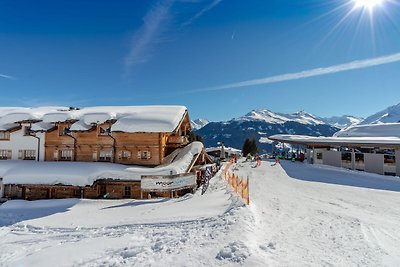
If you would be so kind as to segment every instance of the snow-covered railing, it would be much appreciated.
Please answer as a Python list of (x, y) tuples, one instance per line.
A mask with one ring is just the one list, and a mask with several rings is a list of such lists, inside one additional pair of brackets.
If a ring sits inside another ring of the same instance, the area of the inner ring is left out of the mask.
[(236, 192), (244, 202), (246, 205), (250, 205), (249, 184), (249, 177), (244, 178), (234, 174), (232, 171), (232, 174), (229, 170), (233, 162), (231, 161), (225, 166), (224, 173), (224, 177), (228, 184), (231, 186), (232, 190)]

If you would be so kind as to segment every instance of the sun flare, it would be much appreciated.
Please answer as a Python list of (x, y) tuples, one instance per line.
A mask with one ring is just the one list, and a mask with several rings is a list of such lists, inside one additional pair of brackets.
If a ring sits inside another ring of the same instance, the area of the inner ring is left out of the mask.
[(353, 0), (355, 9), (356, 8), (362, 8), (370, 10), (368, 11), (373, 11), (375, 8), (380, 6), (383, 4), (384, 0)]

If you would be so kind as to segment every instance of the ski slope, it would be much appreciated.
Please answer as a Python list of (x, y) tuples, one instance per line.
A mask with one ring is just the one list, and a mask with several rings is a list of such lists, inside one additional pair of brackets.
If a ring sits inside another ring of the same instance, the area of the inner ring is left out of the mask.
[(213, 178), (206, 194), (202, 196), (199, 192), (179, 199), (127, 200), (82, 200), (76, 199), (32, 201), (10, 201), (0, 206), (0, 266), (55, 266), (111, 266), (310, 266), (397, 266), (400, 262), (400, 179), (327, 167), (322, 167), (282, 161), (282, 165), (273, 166), (265, 160), (259, 168), (252, 168), (253, 163), (241, 162), (231, 167), (237, 174), (250, 177), (250, 188), (251, 204), (247, 207), (233, 194), (219, 174)]

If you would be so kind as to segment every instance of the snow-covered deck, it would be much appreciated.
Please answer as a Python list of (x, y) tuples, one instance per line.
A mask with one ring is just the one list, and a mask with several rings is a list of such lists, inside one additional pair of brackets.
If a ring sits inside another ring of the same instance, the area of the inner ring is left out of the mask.
[(3, 184), (37, 184), (54, 185), (59, 184), (81, 186), (92, 185), (96, 180), (109, 178), (117, 180), (140, 181), (142, 175), (161, 175), (180, 174), (188, 171), (192, 163), (201, 152), (203, 148), (202, 142), (194, 142), (176, 152), (176, 156), (169, 164), (153, 168), (137, 166), (130, 166), (119, 164), (92, 162), (47, 162), (25, 161), (16, 160), (0, 161), (0, 175), (3, 179)]

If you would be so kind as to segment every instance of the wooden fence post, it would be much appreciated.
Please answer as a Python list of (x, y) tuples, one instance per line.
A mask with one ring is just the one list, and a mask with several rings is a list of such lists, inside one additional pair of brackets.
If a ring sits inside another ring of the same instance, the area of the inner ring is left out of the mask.
[(247, 175), (247, 205), (251, 204), (250, 203), (250, 199), (249, 188), (249, 178)]

